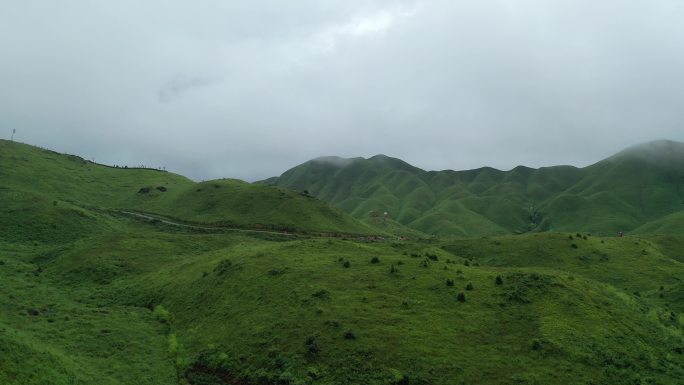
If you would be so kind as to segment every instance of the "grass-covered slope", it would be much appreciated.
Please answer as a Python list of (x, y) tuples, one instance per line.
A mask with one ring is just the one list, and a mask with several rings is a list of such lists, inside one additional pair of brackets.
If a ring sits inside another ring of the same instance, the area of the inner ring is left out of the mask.
[[(299, 229), (355, 231), (369, 228), (312, 198), (280, 189), (228, 180), (195, 183), (177, 175), (155, 171), (113, 169), (23, 145), (0, 141), (0, 358), (0, 385), (56, 384), (180, 384), (184, 385), (377, 384), (678, 384), (684, 376), (683, 239), (679, 236), (604, 238), (574, 233), (551, 233), (458, 240), (358, 241), (357, 237), (337, 238), (208, 228), (210, 223), (249, 228), (291, 224)], [(462, 227), (464, 233), (484, 228), (505, 232), (506, 227), (485, 215), (489, 207), (476, 199), (440, 199), (438, 203), (469, 217), (470, 225)], [(404, 179), (411, 167), (381, 159), (402, 169), (371, 194), (388, 194), (390, 187), (428, 193), (423, 179)], [(466, 176), (462, 185), (446, 183), (454, 194), (495, 181), (507, 179), (494, 169)], [(183, 227), (123, 214), (120, 209), (149, 212), (206, 226)], [(402, 225), (381, 215), (366, 219), (371, 226), (398, 233)], [(430, 219), (435, 229), (449, 224), (435, 213)], [(520, 183), (509, 179), (500, 189), (511, 192)], [(406, 206), (407, 215), (422, 206)], [(531, 172), (522, 168), (517, 179)]]
[(84, 383), (151, 384), (487, 384), (535, 383), (676, 384), (684, 374), (681, 304), (683, 266), (664, 251), (683, 242), (678, 238), (656, 241), (628, 238), (617, 240), (554, 234), (448, 242), (366, 243), (335, 239), (262, 239), (240, 235), (197, 233), (160, 224), (136, 223), (124, 218), (111, 218), (110, 229), (57, 248), (21, 246), (3, 255), (0, 267), (0, 288), (9, 295), (0, 299), (0, 326), (4, 358), (0, 373), (2, 384)]
[(684, 226), (681, 215), (684, 202), (684, 144), (670, 141), (658, 141), (631, 148), (591, 166), (583, 168), (560, 166), (535, 169), (520, 166), (506, 172), (486, 167), (468, 171), (423, 171), (397, 159), (381, 156), (365, 159), (319, 158), (296, 167), (263, 183), (303, 190), (344, 210), (359, 219), (366, 218), (373, 212), (387, 212), (399, 223), (428, 234), (469, 236), (554, 230), (559, 231), (587, 231), (606, 235), (622, 231), (645, 233), (650, 232), (676, 232)]
[[(187, 221), (254, 228), (268, 227), (277, 229), (357, 233), (370, 233), (378, 231), (353, 219), (342, 211), (316, 199), (281, 188), (253, 185), (237, 180), (220, 180), (197, 183), (176, 174), (149, 169), (129, 169), (109, 167), (93, 163), (72, 155), (65, 155), (23, 144), (0, 140), (0, 197), (4, 203), (0, 210), (1, 233), (7, 237), (11, 233), (17, 236), (28, 228), (25, 222), (37, 222), (43, 225), (33, 237), (43, 239), (52, 228), (63, 230), (71, 226), (89, 226), (87, 218), (93, 216), (83, 208), (129, 209), (159, 214)], [(75, 227), (72, 231), (59, 231), (62, 237), (78, 233)], [(83, 220), (70, 220), (74, 216), (83, 217)]]

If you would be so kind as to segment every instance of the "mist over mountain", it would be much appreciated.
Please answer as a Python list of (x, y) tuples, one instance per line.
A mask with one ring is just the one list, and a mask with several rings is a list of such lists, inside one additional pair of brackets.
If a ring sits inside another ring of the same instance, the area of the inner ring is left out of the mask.
[(346, 211), (356, 218), (367, 220), (376, 212), (387, 212), (391, 218), (408, 227), (430, 234), (469, 236), (537, 231), (568, 231), (579, 230), (602, 234), (611, 234), (621, 231), (650, 231), (675, 232), (684, 229), (684, 225), (675, 214), (684, 210), (684, 143), (665, 140), (658, 140), (631, 147), (587, 167), (559, 166), (536, 168), (519, 166), (507, 171), (486, 167), (461, 171), (426, 171), (395, 158), (379, 155), (367, 159), (326, 157), (317, 158), (286, 171), (281, 176), (267, 180), (262, 183), (303, 190)]

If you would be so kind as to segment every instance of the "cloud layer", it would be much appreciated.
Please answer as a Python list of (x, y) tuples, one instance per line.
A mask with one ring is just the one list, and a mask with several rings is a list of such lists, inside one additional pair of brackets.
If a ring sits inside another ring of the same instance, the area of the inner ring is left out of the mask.
[(369, 156), (382, 152), (427, 169), (464, 169), (487, 165), (505, 169), (521, 164), (535, 167), (557, 164), (587, 165), (632, 144), (660, 138), (684, 141), (684, 71), (684, 4), (680, 2), (495, 0), (461, 1), (297, 1), (258, 0), (241, 2), (135, 1), (102, 2), (25, 0), (0, 2), (0, 137), (9, 137), (14, 128), (18, 140), (111, 163), (159, 165), (197, 179), (228, 177), (255, 180), (275, 175), (296, 164), (322, 155)]

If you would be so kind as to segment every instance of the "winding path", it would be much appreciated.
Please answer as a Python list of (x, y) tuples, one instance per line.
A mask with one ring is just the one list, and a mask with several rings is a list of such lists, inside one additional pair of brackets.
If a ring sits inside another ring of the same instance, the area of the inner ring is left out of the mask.
[(204, 226), (192, 225), (178, 222), (162, 217), (130, 211), (120, 210), (114, 210), (119, 213), (152, 221), (157, 221), (168, 225), (186, 228), (202, 230), (229, 231), (256, 233), (291, 236), (296, 238), (296, 234), (286, 232), (282, 232), (262, 230), (247, 229), (212, 226)]

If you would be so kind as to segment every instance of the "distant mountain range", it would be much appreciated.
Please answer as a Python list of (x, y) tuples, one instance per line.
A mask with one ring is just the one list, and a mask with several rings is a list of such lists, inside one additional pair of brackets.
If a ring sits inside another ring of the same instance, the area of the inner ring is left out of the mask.
[(292, 168), (281, 175), (258, 183), (279, 186), (304, 191), (349, 213), (354, 217), (372, 224), (396, 223), (424, 233), (437, 235), (473, 236), (544, 231), (581, 231), (606, 235), (618, 232), (653, 233), (684, 233), (684, 143), (662, 140), (634, 146), (587, 167), (557, 166), (534, 169), (520, 165), (506, 172), (488, 167), (462, 171), (425, 171), (401, 160), (383, 155), (364, 158), (321, 157)]

